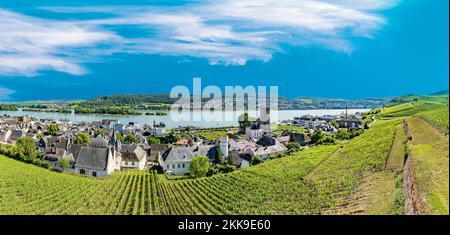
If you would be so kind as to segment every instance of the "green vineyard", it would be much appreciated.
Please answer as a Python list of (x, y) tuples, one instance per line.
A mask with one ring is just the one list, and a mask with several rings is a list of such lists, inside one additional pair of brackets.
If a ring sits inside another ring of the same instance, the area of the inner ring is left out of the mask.
[(350, 194), (360, 180), (362, 172), (367, 170), (380, 171), (385, 162), (394, 137), (395, 125), (399, 123), (400, 119), (392, 121), (378, 121), (371, 130), (345, 144), (313, 147), (282, 158), (268, 161), (258, 165), (230, 173), (197, 179), (169, 179), (164, 175), (151, 171), (128, 171), (117, 173), (103, 179), (98, 179), (54, 172), (0, 156), (0, 214), (112, 214), (116, 215), (173, 214), (321, 214), (324, 208), (332, 207), (336, 196)]
[(418, 116), (428, 121), (433, 125), (440, 129), (440, 130), (448, 134), (449, 126), (449, 108), (447, 105), (446, 107), (421, 113)]

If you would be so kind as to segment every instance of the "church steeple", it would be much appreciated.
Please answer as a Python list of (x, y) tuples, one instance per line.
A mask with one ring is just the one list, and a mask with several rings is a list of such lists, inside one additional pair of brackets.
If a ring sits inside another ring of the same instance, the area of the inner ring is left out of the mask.
[(116, 144), (117, 138), (116, 133), (114, 129), (112, 129), (112, 132), (111, 137), (109, 143), (111, 146), (115, 146)]

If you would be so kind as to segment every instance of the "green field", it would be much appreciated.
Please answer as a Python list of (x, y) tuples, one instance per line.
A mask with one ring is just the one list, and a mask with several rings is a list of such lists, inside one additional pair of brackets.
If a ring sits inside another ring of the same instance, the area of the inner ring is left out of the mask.
[(199, 136), (202, 137), (207, 140), (217, 140), (222, 136), (227, 136), (228, 132), (224, 131), (203, 131), (198, 133)]

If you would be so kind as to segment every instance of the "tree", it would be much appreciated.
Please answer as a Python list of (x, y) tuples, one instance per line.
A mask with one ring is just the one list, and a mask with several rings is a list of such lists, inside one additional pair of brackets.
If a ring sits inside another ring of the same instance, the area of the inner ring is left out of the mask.
[(178, 141), (181, 138), (176, 134), (172, 134), (174, 133), (170, 134), (164, 137), (162, 141), (162, 142), (166, 144), (170, 144)]
[(285, 144), (285, 145), (287, 148), (289, 152), (296, 152), (301, 150), (301, 148), (300, 144), (294, 141), (292, 141)]
[(59, 166), (62, 170), (63, 171), (68, 168), (69, 168), (70, 164), (69, 166), (69, 161), (65, 159), (60, 159), (58, 163)]
[(324, 135), (324, 133), (320, 130), (316, 130), (311, 136), (311, 143), (313, 143), (313, 144), (318, 142)]
[(330, 125), (336, 128), (338, 128), (339, 127), (337, 122), (334, 118), (332, 121), (331, 119)]
[(192, 177), (201, 177), (206, 175), (207, 174), (210, 167), (209, 160), (206, 156), (198, 155), (200, 156), (195, 156), (190, 163), (189, 172)]
[(223, 155), (219, 146), (217, 144), (216, 146), (215, 158), (214, 162), (215, 164), (219, 164), (222, 163), (222, 157)]
[(323, 136), (317, 143), (318, 145), (323, 144), (331, 144), (335, 143), (335, 139), (331, 136), (329, 135), (325, 135), (327, 136)]
[(120, 132), (118, 131), (116, 133), (116, 137), (121, 141), (119, 142), (124, 142), (124, 138)]
[(350, 139), (350, 135), (347, 130), (343, 129), (339, 130), (336, 134), (336, 138), (341, 140), (345, 140)]
[(160, 144), (161, 142), (161, 140), (160, 139), (150, 135), (150, 136), (147, 137), (147, 141), (149, 145), (154, 144)]
[(104, 136), (105, 134), (104, 130), (95, 130), (94, 135), (96, 138), (99, 134), (100, 135)]
[(57, 136), (59, 132), (59, 129), (57, 125), (55, 124), (51, 124), (48, 128), (47, 132), (51, 135), (53, 136)]
[(36, 144), (32, 138), (31, 137), (23, 136), (25, 137), (20, 137), (16, 142), (16, 146), (27, 156), (34, 157), (36, 154), (36, 148), (37, 148)]
[(249, 117), (249, 115), (246, 111), (242, 116), (242, 120), (239, 122), (240, 128), (243, 131), (245, 131), (246, 128), (251, 126), (251, 123)]
[(124, 143), (131, 144), (138, 144), (139, 142), (138, 138), (131, 134), (127, 134), (129, 135), (126, 135), (124, 139)]
[(227, 157), (226, 155), (227, 164), (229, 165), (233, 165), (233, 160), (231, 155), (229, 153)]
[(90, 138), (88, 134), (89, 133), (81, 132), (77, 134), (74, 142), (76, 144), (81, 144), (90, 145), (91, 143)]

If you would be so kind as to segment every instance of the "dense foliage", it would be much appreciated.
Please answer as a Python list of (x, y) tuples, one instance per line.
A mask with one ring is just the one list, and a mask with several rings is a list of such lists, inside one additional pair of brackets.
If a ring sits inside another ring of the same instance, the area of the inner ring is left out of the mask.
[(17, 105), (7, 104), (0, 104), (0, 111), (16, 111), (18, 110), (18, 106)]
[(91, 141), (88, 133), (84, 132), (81, 132), (77, 134), (75, 139), (74, 142), (76, 144), (90, 145), (91, 143)]
[(195, 156), (192, 160), (189, 167), (189, 172), (190, 176), (195, 177), (201, 177), (206, 175), (207, 174), (210, 167), (209, 159), (205, 156), (204, 156), (198, 155), (200, 156)]
[(75, 113), (88, 114), (102, 114), (123, 115), (141, 115), (141, 113), (137, 111), (130, 107), (122, 106), (116, 106), (96, 107), (82, 107), (78, 106), (74, 108)]

